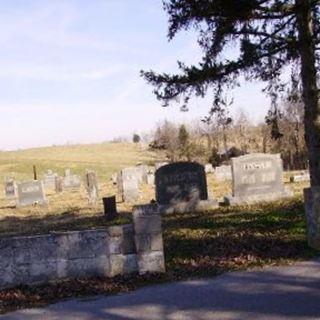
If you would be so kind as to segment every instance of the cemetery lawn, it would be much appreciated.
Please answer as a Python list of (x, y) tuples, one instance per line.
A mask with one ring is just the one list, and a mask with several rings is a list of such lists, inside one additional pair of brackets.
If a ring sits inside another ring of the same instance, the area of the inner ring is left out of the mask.
[(5, 312), (11, 309), (34, 306), (39, 306), (62, 299), (100, 294), (111, 294), (130, 291), (142, 286), (151, 284), (195, 278), (203, 278), (215, 276), (225, 272), (269, 265), (288, 264), (300, 260), (311, 259), (320, 253), (307, 246), (305, 231), (306, 226), (302, 198), (301, 194), (290, 200), (248, 206), (229, 208), (221, 208), (208, 212), (194, 214), (172, 215), (164, 217), (163, 222), (164, 241), (167, 273), (159, 275), (135, 275), (121, 276), (110, 279), (96, 278), (60, 281), (52, 284), (31, 287), (27, 286), (0, 291), (0, 311)]

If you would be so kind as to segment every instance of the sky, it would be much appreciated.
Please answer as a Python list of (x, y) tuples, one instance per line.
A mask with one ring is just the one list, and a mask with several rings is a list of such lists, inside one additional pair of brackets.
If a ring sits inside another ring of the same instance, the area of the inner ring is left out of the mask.
[[(0, 5), (0, 89), (0, 150), (8, 150), (71, 143), (89, 143), (106, 141), (121, 136), (131, 136), (133, 132), (142, 133), (153, 129), (157, 123), (165, 119), (180, 123), (201, 118), (207, 114), (210, 104), (209, 99), (193, 99), (190, 103), (188, 112), (180, 112), (178, 106), (163, 108), (152, 93), (152, 88), (139, 75), (140, 69), (173, 72), (177, 70), (176, 60), (196, 63), (201, 55), (193, 33), (182, 33), (169, 43), (167, 37), (167, 14), (162, 10), (162, 0), (1, 0)], [(236, 114), (240, 108), (254, 121), (262, 120), (269, 106), (269, 101), (261, 92), (262, 85), (258, 83), (252, 84), (243, 83), (233, 94), (234, 102), (231, 113)]]

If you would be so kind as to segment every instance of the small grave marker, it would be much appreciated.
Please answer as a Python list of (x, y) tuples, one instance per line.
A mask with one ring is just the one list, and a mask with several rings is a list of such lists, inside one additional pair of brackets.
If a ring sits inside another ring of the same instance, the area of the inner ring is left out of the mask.
[(15, 199), (17, 195), (17, 186), (14, 179), (7, 179), (5, 182), (5, 197), (8, 199)]
[(115, 219), (113, 218), (117, 217), (116, 197), (114, 196), (110, 196), (112, 197), (105, 197), (103, 198), (104, 212), (105, 216), (110, 219)]

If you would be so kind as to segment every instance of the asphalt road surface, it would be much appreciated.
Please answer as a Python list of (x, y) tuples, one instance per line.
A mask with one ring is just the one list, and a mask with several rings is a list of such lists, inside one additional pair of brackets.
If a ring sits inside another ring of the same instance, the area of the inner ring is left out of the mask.
[(176, 320), (223, 320), (227, 319), (248, 320), (266, 319), (270, 320), (287, 319), (293, 320), (320, 319), (320, 259), (284, 267), (271, 267), (260, 270), (245, 272), (235, 272), (226, 274), (213, 279), (180, 282), (147, 287), (128, 294), (109, 296), (100, 296), (92, 298), (77, 300), (70, 300), (50, 305), (44, 308), (27, 309), (14, 312), (0, 316), (0, 319), (13, 320), (79, 320), (96, 320), (100, 319), (121, 320), (161, 320), (165, 319)]

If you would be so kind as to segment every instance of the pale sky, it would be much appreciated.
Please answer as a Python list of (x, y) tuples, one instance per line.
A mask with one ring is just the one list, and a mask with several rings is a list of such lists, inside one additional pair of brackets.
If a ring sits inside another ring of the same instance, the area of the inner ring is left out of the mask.
[[(43, 146), (55, 144), (100, 142), (120, 136), (130, 135), (134, 132), (144, 132), (153, 128), (156, 123), (163, 119), (179, 122), (187, 121), (205, 116), (209, 108), (209, 100), (191, 100), (189, 113), (181, 113), (177, 107), (162, 108), (152, 93), (152, 89), (139, 75), (139, 70), (176, 71), (176, 59), (188, 62), (196, 62), (200, 56), (193, 34), (181, 34), (172, 42), (167, 42), (167, 16), (162, 9), (162, 0), (0, 0), (0, 130), (0, 150)], [(234, 94), (233, 112), (240, 108), (244, 109), (253, 120), (257, 121), (263, 118), (270, 103), (261, 92), (262, 84), (244, 84)]]

